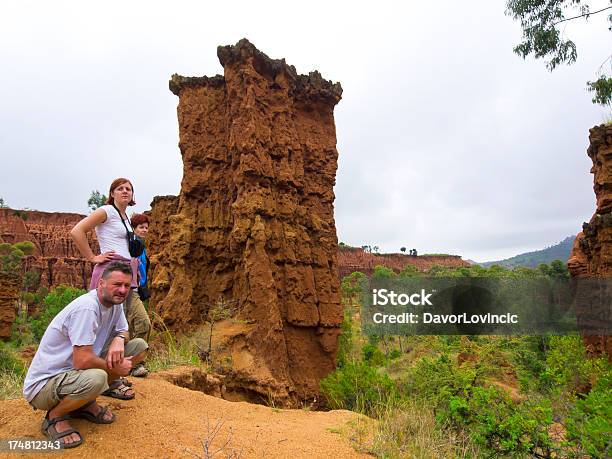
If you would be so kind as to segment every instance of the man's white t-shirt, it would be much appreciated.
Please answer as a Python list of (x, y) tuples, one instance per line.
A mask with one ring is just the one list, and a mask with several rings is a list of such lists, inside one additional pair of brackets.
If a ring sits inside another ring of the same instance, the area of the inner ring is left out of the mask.
[(125, 317), (122, 304), (108, 308), (100, 303), (96, 290), (92, 290), (77, 298), (69, 304), (51, 321), (42, 338), (40, 344), (26, 375), (23, 392), (26, 399), (30, 402), (46, 383), (48, 378), (73, 369), (73, 346), (93, 345), (93, 354), (100, 355), (107, 340), (111, 336), (128, 330), (128, 324)]
[[(111, 205), (104, 205), (99, 208), (105, 211), (107, 217), (105, 222), (95, 227), (96, 234), (100, 248), (101, 253), (112, 251), (125, 258), (130, 259), (131, 257), (129, 251), (126, 228), (123, 224), (120, 216), (117, 210)], [(124, 220), (128, 230), (134, 232), (128, 218)]]

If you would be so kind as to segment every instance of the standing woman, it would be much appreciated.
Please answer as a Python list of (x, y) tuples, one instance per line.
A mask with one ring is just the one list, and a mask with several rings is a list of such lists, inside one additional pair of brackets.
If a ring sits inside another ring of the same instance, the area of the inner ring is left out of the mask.
[[(137, 259), (139, 263), (138, 270), (138, 289), (131, 292), (134, 297), (134, 301), (142, 302), (150, 298), (149, 290), (147, 286), (149, 263), (149, 259), (146, 253), (146, 246), (140, 255)], [(139, 237), (144, 243), (149, 227), (149, 219), (147, 215), (143, 214), (132, 214), (131, 222), (135, 235)], [(134, 367), (130, 373), (132, 376), (143, 377), (147, 377), (148, 371), (143, 360)], [(149, 342), (149, 337), (147, 334), (145, 341)], [(128, 318), (128, 324), (132, 323), (131, 318)]]
[[(111, 184), (106, 205), (102, 206), (75, 225), (70, 234), (82, 255), (90, 262), (95, 263), (90, 284), (90, 289), (96, 288), (103, 270), (110, 262), (121, 261), (132, 266), (132, 290), (137, 289), (138, 285), (137, 273), (138, 269), (138, 259), (131, 257), (128, 238), (129, 234), (134, 232), (126, 213), (127, 207), (135, 205), (132, 182), (125, 178), (117, 178)], [(125, 314), (128, 321), (130, 338), (139, 338), (148, 339), (150, 328), (150, 322), (144, 306), (137, 295), (129, 294), (125, 304)], [(100, 248), (100, 254), (94, 255), (87, 241), (87, 233), (95, 229)], [(108, 395), (120, 398), (134, 398), (133, 390), (129, 396), (122, 384), (119, 389)]]

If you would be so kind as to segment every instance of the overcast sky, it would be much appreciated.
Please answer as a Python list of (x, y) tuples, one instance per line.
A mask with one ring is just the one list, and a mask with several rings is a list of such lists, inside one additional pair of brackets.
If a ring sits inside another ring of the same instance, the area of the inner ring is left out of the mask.
[(113, 178), (125, 175), (134, 181), (138, 211), (147, 210), (154, 195), (179, 194), (182, 173), (176, 110), (178, 99), (167, 88), (171, 73), (195, 76), (223, 73), (215, 53), (218, 45), (234, 44), (244, 36), (272, 58), (284, 58), (302, 74), (317, 69), (327, 79), (341, 82), (345, 93), (335, 112), (339, 155), (335, 209), (338, 240), (353, 245), (378, 245), (382, 251), (398, 251), (402, 246), (419, 249), (419, 253), (451, 253), (479, 261), (498, 259), (551, 245), (580, 230), (583, 221), (588, 221), (596, 207), (587, 152), (589, 128), (604, 121), (608, 111), (592, 104), (585, 88), (609, 53), (612, 40), (604, 14), (566, 24), (565, 33), (578, 44), (578, 63), (548, 73), (542, 61), (523, 60), (511, 52), (521, 36), (520, 27), (504, 14), (504, 0), (425, 2), (264, 2), (97, 2), (3, 1), (0, 7), (0, 195), (12, 208), (87, 213), (86, 201), (94, 188), (106, 193)]

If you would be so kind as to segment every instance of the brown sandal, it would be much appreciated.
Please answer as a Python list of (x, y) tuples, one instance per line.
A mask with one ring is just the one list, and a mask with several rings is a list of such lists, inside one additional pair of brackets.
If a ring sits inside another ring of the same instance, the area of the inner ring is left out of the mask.
[(132, 387), (124, 385), (121, 380), (117, 380), (110, 385), (108, 389), (101, 394), (101, 395), (115, 398), (123, 400), (130, 400), (135, 397), (135, 393), (128, 395), (125, 393), (131, 390), (133, 391)]
[[(48, 411), (41, 426), (41, 430), (44, 435), (52, 441), (56, 441), (59, 442), (62, 449), (67, 449), (77, 447), (83, 443), (83, 438), (80, 433), (75, 428), (70, 428), (62, 432), (58, 432), (54, 425), (58, 422), (71, 419), (71, 416), (67, 415), (61, 416), (52, 419), (48, 419), (49, 413)], [(74, 442), (68, 444), (64, 443), (61, 439), (73, 433), (79, 434), (80, 439)]]
[(100, 424), (110, 424), (114, 422), (116, 418), (114, 413), (112, 413), (112, 418), (109, 420), (105, 419), (105, 415), (108, 411), (108, 406), (100, 406), (100, 410), (96, 416), (91, 412), (86, 409), (94, 404), (96, 400), (92, 400), (86, 404), (76, 410), (73, 411), (69, 414), (74, 418), (82, 418), (87, 420), (93, 423)]

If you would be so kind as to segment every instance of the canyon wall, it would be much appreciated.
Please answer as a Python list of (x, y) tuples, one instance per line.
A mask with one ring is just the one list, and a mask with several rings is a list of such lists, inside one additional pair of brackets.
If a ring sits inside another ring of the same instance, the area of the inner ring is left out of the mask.
[[(36, 272), (39, 276), (39, 284), (33, 286), (32, 290), (42, 287), (48, 288), (61, 284), (82, 288), (87, 288), (93, 266), (81, 257), (69, 234), (70, 229), (85, 215), (69, 213), (54, 213), (3, 208), (0, 211), (0, 242), (13, 244), (17, 242), (30, 241), (34, 244), (35, 250), (33, 254), (24, 258), (21, 273), (0, 273), (0, 339), (7, 339), (10, 335), (10, 330), (16, 316), (16, 303), (21, 291), (22, 273), (26, 271)], [(97, 242), (94, 234), (89, 234), (89, 242), (93, 249), (97, 251)]]
[[(592, 161), (593, 165), (590, 171), (594, 176), (594, 190), (596, 198), (596, 210), (589, 222), (583, 224), (583, 230), (577, 236), (567, 264), (573, 278), (586, 279), (592, 278), (605, 279), (612, 278), (612, 125), (601, 125), (590, 129), (589, 140), (590, 144), (586, 152)], [(607, 320), (610, 320), (610, 311), (609, 294), (602, 296), (601, 288), (578, 288), (577, 295), (577, 312), (580, 320), (580, 308), (589, 308), (596, 304), (607, 309)], [(612, 359), (612, 335), (584, 336), (589, 354), (599, 354), (606, 352)], [(607, 303), (601, 305), (601, 299), (608, 297)]]
[(319, 380), (333, 370), (343, 312), (340, 300), (337, 258), (337, 241), (333, 210), (337, 158), (334, 107), (341, 99), (341, 85), (324, 80), (317, 71), (302, 76), (283, 60), (272, 60), (244, 39), (234, 46), (218, 47), (217, 54), (224, 69), (224, 76), (204, 77), (172, 76), (169, 89), (178, 97), (179, 145), (183, 161), (184, 173), (179, 197), (157, 197), (153, 202), (148, 245), (151, 258), (152, 305), (166, 325), (180, 331), (206, 322), (210, 309), (222, 299), (230, 305), (239, 321), (220, 324), (217, 333), (225, 336), (225, 355), (232, 361), (232, 377), (249, 394), (290, 406), (319, 395)]
[[(69, 234), (70, 229), (85, 216), (81, 214), (4, 209), (0, 209), (0, 242), (9, 242), (32, 241), (37, 247), (35, 254), (26, 258), (25, 264), (26, 268), (36, 270), (41, 276), (41, 285), (48, 288), (61, 284), (82, 288), (89, 285), (92, 266), (81, 257)], [(365, 252), (362, 248), (340, 247), (337, 252), (338, 271), (340, 279), (354, 271), (360, 271), (370, 276), (376, 264), (386, 266), (398, 272), (408, 265), (414, 266), (421, 271), (426, 271), (435, 265), (450, 267), (471, 266), (459, 256), (452, 255), (444, 256), (430, 256), (426, 255), (415, 257), (402, 254), (375, 254)], [(154, 206), (157, 215), (175, 215), (178, 204), (178, 197), (174, 196), (155, 197)], [(88, 234), (90, 244), (96, 254), (98, 249), (95, 233)], [(156, 231), (162, 232), (169, 229), (168, 224), (162, 224)], [(165, 234), (157, 239), (166, 240), (170, 234)]]
[(467, 267), (471, 266), (469, 262), (464, 261), (460, 256), (454, 255), (433, 255), (413, 256), (401, 254), (377, 254), (365, 252), (362, 248), (353, 248), (345, 247), (339, 249), (338, 256), (339, 274), (341, 278), (355, 271), (359, 271), (369, 276), (372, 274), (375, 266), (380, 265), (393, 269), (397, 274), (408, 265), (413, 266), (420, 271), (425, 272), (436, 265), (450, 268)]
[(11, 328), (16, 318), (17, 312), (15, 305), (16, 305), (21, 289), (22, 277), (14, 273), (8, 273), (0, 272), (0, 340), (8, 340), (11, 335)]
[[(0, 209), (0, 241), (10, 243), (25, 241), (31, 241), (36, 247), (34, 254), (26, 258), (24, 262), (24, 269), (40, 273), (40, 287), (50, 287), (61, 284), (87, 289), (91, 275), (92, 265), (81, 256), (69, 233), (73, 226), (85, 216), (80, 214), (72, 213), (59, 213), (6, 209)], [(95, 233), (91, 232), (88, 236), (90, 245), (96, 254), (98, 249)]]

